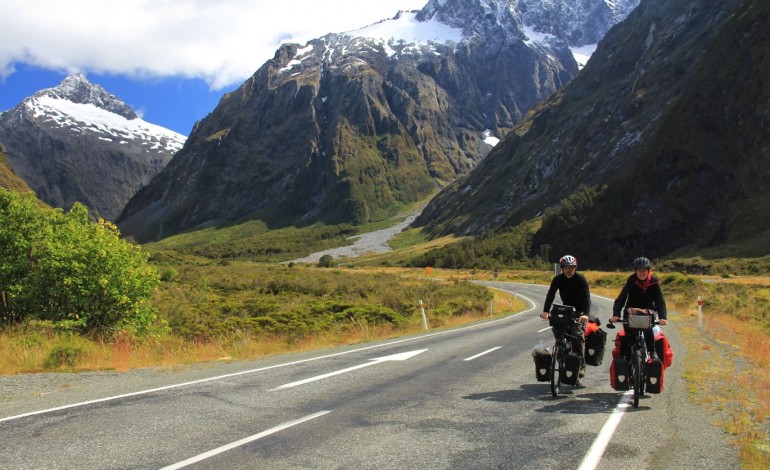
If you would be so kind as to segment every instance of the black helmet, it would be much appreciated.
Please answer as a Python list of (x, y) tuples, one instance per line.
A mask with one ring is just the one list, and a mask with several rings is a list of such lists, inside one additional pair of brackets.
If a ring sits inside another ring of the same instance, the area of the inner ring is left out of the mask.
[(634, 260), (632, 264), (635, 269), (639, 268), (650, 269), (652, 268), (652, 264), (650, 260), (648, 258), (644, 257), (639, 257), (635, 259)]

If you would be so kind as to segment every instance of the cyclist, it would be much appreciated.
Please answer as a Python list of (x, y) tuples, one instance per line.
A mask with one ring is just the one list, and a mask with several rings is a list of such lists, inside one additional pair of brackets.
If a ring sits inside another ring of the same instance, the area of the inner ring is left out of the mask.
[[(563, 304), (574, 307), (580, 314), (578, 325), (572, 325), (570, 333), (577, 337), (573, 341), (573, 350), (581, 357), (581, 369), (578, 377), (583, 377), (585, 373), (585, 364), (584, 351), (585, 339), (584, 335), (585, 325), (589, 320), (598, 324), (599, 319), (590, 314), (591, 306), (590, 292), (588, 283), (584, 276), (576, 272), (577, 268), (577, 261), (575, 257), (570, 255), (565, 255), (559, 260), (562, 273), (553, 278), (545, 299), (543, 310), (539, 317), (547, 321), (557, 290)], [(564, 329), (554, 327), (552, 331), (556, 340), (561, 339)]]
[[(667, 310), (665, 301), (659, 281), (653, 274), (651, 261), (645, 257), (637, 257), (632, 263), (635, 273), (628, 278), (618, 297), (614, 300), (612, 322), (620, 321), (621, 311), (625, 317), (625, 308), (637, 308), (648, 309), (657, 311), (659, 318), (659, 325), (666, 325)], [(648, 351), (654, 355), (655, 351), (654, 342), (654, 334), (651, 327), (644, 335)]]

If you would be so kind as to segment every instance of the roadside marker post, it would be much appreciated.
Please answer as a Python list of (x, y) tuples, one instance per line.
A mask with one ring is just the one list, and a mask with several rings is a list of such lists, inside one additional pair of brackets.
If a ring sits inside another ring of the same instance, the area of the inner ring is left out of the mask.
[(697, 295), (697, 301), (698, 321), (698, 325), (699, 327), (703, 327), (702, 308), (702, 299), (701, 295)]
[(421, 301), (420, 299), (419, 303), (423, 324), (425, 330), (428, 331), (428, 325), (424, 307), (422, 299)]

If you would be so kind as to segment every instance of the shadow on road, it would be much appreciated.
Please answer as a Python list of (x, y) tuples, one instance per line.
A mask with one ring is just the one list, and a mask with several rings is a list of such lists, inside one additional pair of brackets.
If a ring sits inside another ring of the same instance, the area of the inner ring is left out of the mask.
[[(471, 394), (461, 398), (473, 400), (482, 400), (507, 403), (524, 402), (539, 402), (543, 405), (534, 411), (546, 413), (590, 414), (597, 413), (609, 413), (616, 407), (619, 401), (619, 393), (582, 393), (586, 390), (581, 388), (573, 389), (568, 387), (556, 397), (552, 396), (549, 384), (524, 384), (518, 389), (502, 390)], [(645, 409), (640, 406), (637, 410)]]

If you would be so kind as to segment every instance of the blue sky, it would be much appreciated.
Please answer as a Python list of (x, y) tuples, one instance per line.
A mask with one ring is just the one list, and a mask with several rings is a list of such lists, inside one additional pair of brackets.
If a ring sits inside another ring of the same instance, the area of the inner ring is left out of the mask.
[(332, 3), (309, 0), (219, 0), (215, 2), (206, 0), (73, 0), (63, 3), (59, 0), (38, 0), (23, 2), (16, 0), (0, 0), (0, 112), (12, 108), (40, 89), (54, 87), (70, 73), (80, 72), (126, 102), (146, 121), (188, 135), (193, 125), (213, 110), (223, 94), (236, 88), (270, 58), (281, 43), (296, 42), (301, 44), (327, 33), (349, 31), (393, 16), (400, 10), (421, 9), (429, 0), (336, 0)]

